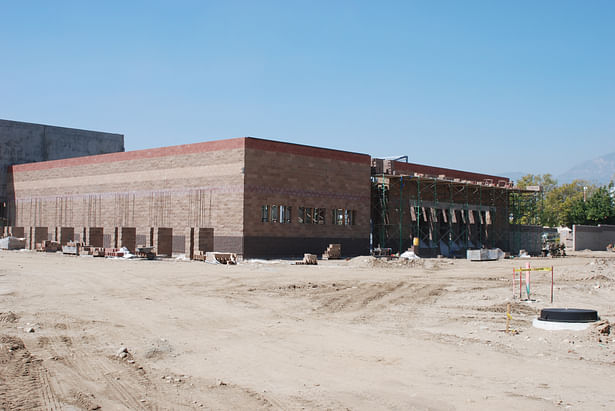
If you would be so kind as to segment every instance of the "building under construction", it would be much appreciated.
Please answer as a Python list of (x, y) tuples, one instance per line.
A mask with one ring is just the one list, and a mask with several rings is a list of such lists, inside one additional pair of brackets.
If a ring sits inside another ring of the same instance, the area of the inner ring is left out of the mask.
[(508, 178), (403, 162), (401, 158), (396, 160), (372, 159), (372, 198), (371, 203), (372, 243), (375, 248), (402, 251), (419, 242), (417, 252), (423, 256), (464, 256), (467, 249), (494, 248), (516, 252), (523, 248), (535, 254), (540, 250), (540, 227), (519, 224), (517, 207), (521, 204), (536, 202), (537, 191), (516, 189)]
[(8, 171), (4, 234), (25, 237), (30, 248), (47, 239), (65, 243), (72, 240), (98, 247), (135, 249), (138, 244), (155, 247), (159, 255), (185, 254), (190, 257), (199, 252), (216, 251), (236, 253), (245, 257), (291, 257), (307, 253), (320, 254), (332, 243), (341, 244), (343, 256), (367, 254), (375, 248), (404, 251), (418, 238), (418, 253), (425, 256), (457, 256), (472, 248), (495, 247), (514, 252), (521, 248), (532, 250), (539, 237), (538, 227), (518, 225), (513, 212), (515, 201), (537, 198), (533, 193), (515, 189), (508, 178), (374, 158), (368, 155), (247, 137), (161, 148), (96, 155), (12, 165)]

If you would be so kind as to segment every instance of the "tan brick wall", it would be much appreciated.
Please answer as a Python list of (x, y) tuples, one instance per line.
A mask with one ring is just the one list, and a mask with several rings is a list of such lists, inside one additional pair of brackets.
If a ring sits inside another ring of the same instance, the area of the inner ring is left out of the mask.
[[(191, 243), (198, 248), (213, 248), (218, 251), (243, 252), (244, 238), (304, 241), (322, 252), (324, 242), (348, 239), (348, 245), (368, 242), (370, 228), (370, 156), (248, 138), (213, 143), (215, 150), (203, 144), (90, 157), (59, 162), (27, 164), (12, 169), (16, 202), (10, 211), (11, 225), (27, 227), (42, 226), (51, 227), (73, 227), (80, 237), (91, 227), (103, 227), (106, 242), (119, 245), (121, 227), (135, 227), (135, 243), (157, 246), (158, 227), (172, 228), (177, 240), (185, 239), (187, 254)], [(261, 208), (263, 204), (292, 206), (292, 224), (261, 223)], [(325, 224), (297, 224), (299, 207), (326, 208)], [(331, 210), (337, 208), (355, 210), (355, 225), (346, 226), (332, 225)], [(199, 228), (213, 229), (213, 237), (199, 238)], [(191, 242), (190, 228), (196, 228), (194, 238)]]
[(214, 229), (214, 235), (224, 238), (240, 238), (243, 231), (243, 184), (244, 150), (240, 147), (224, 150), (188, 153), (150, 158), (131, 158), (129, 153), (124, 153), (128, 158), (123, 161), (121, 155), (116, 156), (119, 160), (104, 163), (88, 162), (67, 166), (32, 169), (16, 166), (13, 173), (14, 188), (16, 201), (9, 213), (13, 226), (48, 226), (52, 232), (54, 227), (74, 227), (77, 233), (81, 233), (84, 227), (104, 227), (104, 235), (112, 235), (111, 243), (115, 244), (115, 227), (137, 227), (137, 234), (149, 236), (149, 227), (172, 227), (180, 236), (191, 227), (206, 227)]

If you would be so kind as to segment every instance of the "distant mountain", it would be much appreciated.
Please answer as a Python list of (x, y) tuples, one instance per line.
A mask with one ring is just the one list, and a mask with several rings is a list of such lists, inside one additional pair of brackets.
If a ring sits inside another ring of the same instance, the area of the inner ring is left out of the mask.
[(561, 174), (556, 177), (559, 184), (564, 184), (569, 183), (576, 179), (586, 180), (596, 185), (607, 185), (611, 180), (615, 180), (615, 152), (614, 152), (581, 163), (574, 166), (567, 171)]

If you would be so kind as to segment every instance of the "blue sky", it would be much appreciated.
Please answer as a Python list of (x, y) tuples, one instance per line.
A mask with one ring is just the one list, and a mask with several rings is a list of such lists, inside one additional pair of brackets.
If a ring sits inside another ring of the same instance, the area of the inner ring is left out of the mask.
[(412, 162), (490, 173), (517, 171), (558, 174), (577, 163), (615, 150), (615, 1), (331, 1), (142, 1), (69, 2), (61, 1), (4, 2), (0, 8), (0, 118), (123, 133), (129, 150), (244, 136), (253, 136), (386, 156), (407, 154)]

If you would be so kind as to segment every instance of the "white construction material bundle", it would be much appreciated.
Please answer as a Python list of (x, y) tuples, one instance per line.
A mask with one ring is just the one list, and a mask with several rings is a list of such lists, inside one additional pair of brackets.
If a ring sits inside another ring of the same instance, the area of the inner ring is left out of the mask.
[(1, 238), (0, 241), (0, 249), (9, 250), (13, 250), (24, 249), (26, 245), (26, 239), (24, 238), (20, 238), (9, 236), (10, 237)]

